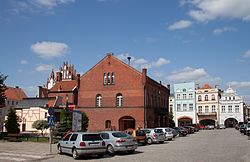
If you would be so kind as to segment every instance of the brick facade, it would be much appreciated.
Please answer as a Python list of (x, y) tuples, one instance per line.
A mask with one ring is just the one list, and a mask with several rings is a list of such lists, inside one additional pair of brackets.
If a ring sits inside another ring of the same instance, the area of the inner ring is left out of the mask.
[[(109, 54), (104, 58), (87, 72), (81, 76), (78, 93), (78, 109), (85, 112), (89, 118), (89, 125), (88, 129), (92, 131), (99, 130), (110, 129), (123, 130), (132, 127), (132, 128), (145, 127), (168, 126), (168, 105), (169, 89), (146, 76), (147, 71), (145, 68), (141, 73), (118, 59), (111, 54)], [(117, 96), (122, 96), (122, 99), (119, 100)], [(96, 102), (99, 95), (101, 99)]]

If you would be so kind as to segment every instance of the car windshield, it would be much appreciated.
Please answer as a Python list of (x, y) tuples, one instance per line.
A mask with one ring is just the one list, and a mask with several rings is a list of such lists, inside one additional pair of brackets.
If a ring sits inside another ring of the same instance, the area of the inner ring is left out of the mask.
[(98, 134), (85, 134), (83, 135), (82, 136), (82, 140), (85, 141), (91, 141), (98, 140), (102, 140), (101, 136)]
[(145, 134), (145, 132), (141, 130), (137, 130), (136, 132), (136, 136), (144, 136)]
[(163, 133), (163, 130), (161, 129), (154, 129), (154, 132), (157, 133)]
[(113, 132), (112, 134), (113, 136), (118, 138), (123, 137), (127, 137), (129, 136), (125, 133), (121, 132)]

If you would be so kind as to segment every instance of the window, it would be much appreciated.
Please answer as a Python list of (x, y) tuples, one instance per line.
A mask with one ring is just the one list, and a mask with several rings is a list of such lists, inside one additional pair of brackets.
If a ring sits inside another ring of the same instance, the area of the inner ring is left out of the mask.
[(181, 111), (181, 105), (179, 104), (177, 104), (177, 111)]
[(101, 107), (102, 105), (102, 97), (99, 93), (96, 97), (96, 107)]
[(121, 95), (120, 93), (116, 95), (116, 107), (122, 107), (122, 99), (123, 101), (122, 93)]
[(215, 96), (216, 95), (212, 94), (211, 98), (214, 102), (215, 98)]
[(47, 112), (45, 112), (44, 118), (47, 118)]
[(222, 113), (225, 113), (225, 106), (222, 106), (222, 111), (221, 109)]
[(202, 106), (198, 106), (198, 112), (201, 113), (202, 113)]
[(187, 111), (187, 104), (183, 104), (183, 111)]
[(110, 120), (106, 120), (105, 123), (105, 127), (106, 129), (110, 129), (111, 127), (111, 121)]
[(113, 72), (111, 75), (111, 80), (112, 84), (115, 84), (115, 76)]
[(180, 99), (180, 94), (177, 94), (177, 99)]
[(101, 137), (104, 139), (109, 139), (109, 134), (107, 133), (100, 133)]
[(193, 98), (193, 94), (191, 92), (189, 95), (189, 99), (192, 99)]
[(14, 105), (14, 101), (12, 101), (12, 105)]
[(208, 113), (209, 111), (209, 106), (205, 106), (205, 113)]
[(198, 97), (198, 101), (202, 101), (202, 96), (200, 94)]
[(235, 100), (235, 97), (233, 97), (233, 100)]
[(186, 92), (186, 89), (183, 89), (183, 92)]
[(71, 135), (72, 134), (68, 134), (64, 139), (63, 137), (63, 141), (68, 141)]
[(212, 106), (212, 112), (216, 112), (216, 111), (215, 107), (217, 106), (213, 105)]
[(104, 73), (103, 80), (103, 84), (106, 85), (107, 83), (107, 78), (106, 73)]
[(169, 107), (171, 114), (173, 111), (173, 105), (171, 104), (170, 103)]
[(231, 97), (229, 97), (229, 100), (231, 100)]
[(73, 134), (70, 139), (70, 141), (76, 141), (78, 135), (77, 134)]
[(186, 94), (183, 94), (183, 99), (186, 99)]
[(239, 105), (235, 105), (235, 112), (238, 113), (239, 113)]
[(107, 75), (108, 79), (108, 82), (106, 83), (110, 84), (111, 82), (111, 77), (109, 72)]
[(189, 104), (189, 111), (193, 111), (193, 104)]
[(232, 105), (228, 106), (228, 112), (231, 113), (232, 113), (232, 106), (230, 106)]
[(205, 95), (205, 101), (208, 101), (208, 95)]

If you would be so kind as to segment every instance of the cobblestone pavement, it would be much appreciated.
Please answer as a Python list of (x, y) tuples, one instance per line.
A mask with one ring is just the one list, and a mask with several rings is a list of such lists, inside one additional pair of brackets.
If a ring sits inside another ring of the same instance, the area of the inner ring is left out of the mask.
[[(163, 144), (155, 144), (148, 146), (139, 146), (135, 153), (130, 155), (124, 154), (119, 154), (113, 157), (107, 156), (103, 158), (91, 157), (83, 157), (76, 161), (89, 161), (93, 162), (100, 161), (106, 162), (104, 161), (135, 162), (159, 162), (163, 161), (172, 162), (250, 162), (250, 141), (247, 136), (240, 134), (237, 130), (233, 129), (227, 129), (223, 130), (206, 130), (190, 135), (186, 137), (179, 137), (171, 141), (166, 142)], [(56, 155), (56, 145), (53, 145), (52, 154), (49, 153), (49, 145), (42, 143), (26, 143), (24, 142), (18, 143), (0, 142), (0, 161), (6, 161), (6, 159), (10, 161), (18, 161), (19, 157), (21, 159), (19, 161), (38, 161), (36, 160), (47, 162), (62, 162), (75, 161), (70, 155)], [(14, 153), (15, 151), (17, 156), (8, 155), (8, 153)], [(8, 159), (5, 157), (16, 158), (16, 159)], [(20, 156), (22, 155), (29, 155), (27, 156)]]

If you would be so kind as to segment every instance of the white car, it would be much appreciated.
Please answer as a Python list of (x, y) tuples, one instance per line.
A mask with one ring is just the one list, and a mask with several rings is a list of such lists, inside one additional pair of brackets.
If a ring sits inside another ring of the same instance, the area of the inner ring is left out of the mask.
[(173, 133), (171, 129), (166, 127), (167, 128), (162, 127), (160, 128), (155, 128), (158, 129), (162, 129), (162, 130), (165, 134), (165, 140), (172, 140), (174, 135), (173, 134)]
[(206, 124), (205, 129), (210, 130), (215, 128), (215, 126), (213, 125), (207, 125)]

